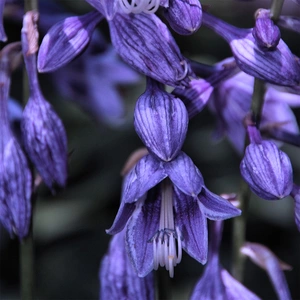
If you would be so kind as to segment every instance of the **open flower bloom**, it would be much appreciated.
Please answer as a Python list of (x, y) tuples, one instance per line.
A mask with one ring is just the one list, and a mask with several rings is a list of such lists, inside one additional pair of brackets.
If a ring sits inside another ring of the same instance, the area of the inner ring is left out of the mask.
[(240, 215), (241, 212), (225, 199), (211, 192), (205, 187), (201, 173), (186, 154), (181, 152), (172, 161), (164, 162), (149, 154), (141, 158), (135, 166), (128, 174), (125, 179), (120, 208), (112, 226), (107, 232), (114, 235), (126, 227), (126, 246), (128, 253), (139, 276), (144, 278), (153, 268), (157, 269), (159, 265), (166, 267), (172, 278), (174, 274), (174, 267), (180, 262), (182, 248), (191, 256), (203, 264), (207, 261), (207, 218), (214, 220), (221, 220)]
[(208, 262), (205, 268), (203, 275), (197, 283), (191, 296), (190, 300), (259, 300), (259, 297), (258, 297), (230, 275), (221, 265), (219, 261), (219, 255), (218, 253), (222, 235), (223, 225), (223, 221), (218, 221), (216, 222), (211, 222), (210, 232), (209, 253)]

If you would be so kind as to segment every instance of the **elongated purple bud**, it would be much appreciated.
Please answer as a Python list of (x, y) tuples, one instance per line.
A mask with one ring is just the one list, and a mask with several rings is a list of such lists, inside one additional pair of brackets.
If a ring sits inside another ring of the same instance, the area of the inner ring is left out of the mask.
[(82, 52), (89, 42), (96, 25), (104, 18), (99, 12), (94, 11), (82, 16), (70, 17), (54, 25), (45, 36), (40, 47), (38, 58), (38, 68), (39, 72), (51, 72), (56, 70), (68, 63)]
[(172, 29), (178, 33), (184, 35), (188, 35), (192, 34), (197, 31), (200, 27), (202, 22), (202, 8), (200, 2), (197, 0), (171, 0), (169, 7), (164, 10), (164, 16), (168, 21)]
[(202, 23), (213, 30), (228, 42), (238, 65), (241, 70), (250, 75), (265, 81), (279, 85), (292, 86), (300, 85), (300, 66), (295, 57), (281, 38), (276, 48), (272, 51), (263, 51), (257, 44), (252, 34), (252, 29), (243, 29), (237, 28), (207, 13), (203, 13)]
[(172, 86), (185, 85), (188, 81), (189, 69), (188, 64), (182, 55), (175, 41), (167, 28), (155, 14), (131, 14), (129, 15), (117, 13), (113, 20), (109, 22), (111, 38), (113, 44), (118, 53), (126, 63), (145, 75), (150, 77), (162, 83)]
[(10, 234), (16, 234), (20, 239), (27, 235), (29, 229), (31, 216), (31, 205), (30, 201), (32, 189), (32, 180), (31, 173), (28, 166), (26, 158), (20, 146), (13, 135), (9, 123), (7, 109), (7, 105), (10, 83), (10, 74), (13, 67), (12, 62), (16, 56), (18, 56), (21, 50), (20, 42), (7, 45), (0, 53), (0, 133), (1, 131), (0, 140), (0, 221)]
[(291, 163), (289, 158), (285, 153), (278, 149), (274, 143), (269, 141), (263, 141), (257, 128), (253, 126), (248, 126), (248, 132), (251, 143), (246, 147), (245, 155), (241, 163), (240, 168), (241, 174), (246, 182), (247, 182), (251, 190), (258, 196), (267, 200), (276, 200), (284, 198), (290, 194), (293, 186), (293, 173)]
[(3, 22), (3, 12), (5, 4), (5, 0), (1, 0), (0, 3), (0, 41), (5, 42), (7, 41), (7, 37), (4, 29)]
[(36, 65), (36, 50), (30, 51), (31, 46), (38, 42), (31, 39), (32, 35), (30, 33), (34, 30), (34, 26), (36, 19), (36, 14), (30, 12), (25, 15), (22, 30), (22, 46), (25, 63), (29, 79), (30, 89), (30, 97), (23, 113), (23, 118), (21, 123), (22, 135), (25, 147), (28, 154), (41, 176), (47, 186), (52, 189), (53, 184), (57, 184), (62, 187), (65, 186), (67, 177), (67, 139), (65, 130), (62, 122), (55, 112), (52, 107), (44, 98), (41, 92), (38, 81)]
[(180, 151), (186, 135), (188, 126), (188, 114), (182, 101), (174, 96), (164, 91), (159, 85), (159, 84), (150, 79), (148, 79), (146, 92), (142, 95), (140, 97), (137, 102), (134, 115), (134, 123), (137, 133), (149, 151), (155, 154), (156, 156), (165, 161), (171, 161)]
[(272, 50), (276, 48), (280, 40), (281, 36), (280, 30), (279, 29), (277, 25), (276, 26), (272, 20), (271, 20), (269, 11), (264, 9), (259, 9), (256, 13), (256, 18), (255, 25), (252, 32), (253, 36), (255, 39), (259, 47), (260, 47), (264, 50)]

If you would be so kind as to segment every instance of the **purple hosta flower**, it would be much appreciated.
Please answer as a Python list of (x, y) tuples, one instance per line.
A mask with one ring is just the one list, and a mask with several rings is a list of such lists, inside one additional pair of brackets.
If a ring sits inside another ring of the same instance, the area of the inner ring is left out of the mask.
[(280, 16), (278, 20), (277, 24), (282, 27), (295, 32), (298, 33), (300, 33), (300, 18), (296, 16)]
[(150, 77), (162, 83), (172, 86), (185, 85), (189, 81), (188, 76), (192, 75), (187, 62), (182, 55), (175, 41), (165, 24), (154, 14), (129, 14), (131, 15), (117, 13), (113, 19), (109, 22), (110, 32), (112, 43), (118, 53), (126, 63), (145, 75)]
[(250, 144), (246, 147), (245, 154), (240, 166), (240, 172), (244, 179), (248, 184), (251, 190), (258, 196), (267, 200), (276, 200), (281, 199), (289, 195), (293, 186), (293, 173), (291, 163), (289, 158), (285, 153), (278, 149), (276, 145), (271, 141), (263, 141), (257, 128), (253, 126), (248, 126), (248, 133), (250, 141)]
[[(210, 109), (216, 114), (218, 123), (217, 136), (221, 137), (226, 135), (233, 146), (241, 155), (244, 149), (244, 144), (246, 133), (244, 125), (244, 119), (250, 110), (253, 91), (254, 78), (243, 72), (240, 72), (234, 76), (220, 83), (215, 89), (211, 97), (208, 101)], [(275, 86), (268, 85), (267, 90), (265, 94), (265, 98), (260, 127), (263, 132), (269, 135), (276, 130), (276, 132), (286, 132), (293, 135), (298, 134), (299, 130), (296, 119), (290, 107), (296, 107), (300, 105), (300, 96), (278, 90)]]
[(260, 244), (256, 243), (246, 242), (244, 246), (241, 248), (241, 252), (249, 257), (252, 261), (254, 263), (266, 271), (271, 281), (279, 299), (282, 300), (287, 300), (292, 299), (290, 293), (284, 274), (282, 270), (291, 270), (291, 266), (290, 266), (283, 262), (278, 259), (273, 252), (266, 247)]
[(120, 300), (121, 299), (137, 299), (154, 300), (155, 298), (154, 277), (152, 273), (143, 278), (138, 277), (134, 269), (133, 268), (125, 249), (125, 231), (122, 231), (114, 236), (111, 240), (108, 253), (104, 257), (102, 261), (99, 275), (100, 283), (100, 299)]
[(149, 151), (164, 161), (171, 161), (180, 151), (186, 136), (188, 125), (188, 115), (185, 106), (181, 100), (166, 92), (162, 88), (160, 84), (149, 78), (147, 80), (147, 88), (144, 94), (140, 96), (136, 104), (134, 116), (134, 124), (137, 133)]
[(205, 264), (207, 257), (207, 229), (206, 218), (217, 220), (233, 217), (240, 214), (240, 210), (236, 209), (230, 202), (212, 193), (205, 187), (201, 173), (186, 154), (180, 152), (176, 158), (169, 162), (159, 160), (151, 154), (142, 157), (132, 170), (127, 174), (123, 187), (123, 193), (120, 207), (113, 225), (107, 232), (112, 235), (120, 232), (126, 225), (126, 248), (138, 275), (142, 277), (147, 275), (153, 268), (157, 269), (159, 265), (165, 267), (173, 278), (174, 268), (181, 260), (181, 248), (185, 249), (188, 254), (200, 262)]
[(5, 4), (5, 0), (0, 0), (0, 41), (5, 42), (7, 41), (7, 36), (6, 36), (3, 24), (3, 13)]
[(189, 35), (195, 32), (200, 28), (202, 20), (202, 8), (199, 0), (171, 0), (168, 7), (164, 11), (164, 15), (173, 30), (180, 34), (185, 35)]
[(48, 72), (56, 70), (68, 63), (82, 52), (89, 42), (96, 25), (103, 19), (103, 16), (96, 11), (95, 11), (79, 17), (76, 16), (67, 18), (53, 26), (46, 35), (43, 40), (38, 55), (38, 66), (39, 72)]
[(204, 272), (202, 276), (195, 287), (190, 299), (193, 300), (260, 300), (257, 296), (235, 279), (222, 267), (219, 261), (219, 255), (218, 253), (222, 235), (223, 225), (223, 221), (219, 221), (215, 222), (211, 222), (210, 233), (209, 249), (209, 253), (208, 262), (205, 268)]
[(52, 189), (53, 184), (57, 184), (62, 187), (65, 186), (67, 177), (67, 140), (64, 127), (60, 119), (54, 111), (52, 107), (44, 98), (41, 92), (38, 81), (36, 65), (36, 54), (37, 48), (31, 49), (31, 46), (37, 43), (37, 37), (32, 40), (32, 32), (35, 32), (35, 13), (30, 12), (25, 15), (22, 30), (22, 46), (25, 63), (29, 79), (30, 91), (30, 97), (24, 111), (21, 126), (24, 144), (28, 154), (47, 186)]
[(252, 32), (253, 36), (255, 39), (259, 47), (260, 47), (264, 50), (274, 50), (277, 46), (280, 40), (281, 36), (280, 30), (279, 30), (278, 26), (274, 24), (270, 17), (270, 11), (265, 9), (259, 9), (255, 14), (255, 25)]
[(10, 74), (14, 66), (15, 59), (19, 56), (21, 49), (20, 43), (16, 43), (7, 45), (0, 53), (0, 133), (1, 131), (0, 140), (0, 221), (12, 236), (13, 233), (22, 238), (26, 236), (29, 230), (31, 215), (31, 205), (30, 201), (32, 189), (32, 182), (31, 173), (25, 156), (20, 146), (14, 136), (11, 130), (8, 117), (8, 109), (7, 104), (10, 85)]
[(250, 75), (268, 82), (280, 85), (292, 86), (300, 84), (300, 66), (286, 44), (281, 40), (274, 51), (264, 51), (259, 48), (252, 34), (252, 29), (243, 29), (237, 28), (213, 16), (206, 13), (203, 13), (202, 21), (204, 25), (210, 28), (225, 39), (229, 44), (237, 63), (241, 70)]

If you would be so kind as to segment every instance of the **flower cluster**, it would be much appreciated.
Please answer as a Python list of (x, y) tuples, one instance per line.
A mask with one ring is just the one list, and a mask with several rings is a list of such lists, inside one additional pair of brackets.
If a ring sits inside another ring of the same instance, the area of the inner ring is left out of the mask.
[[(235, 218), (233, 251), (239, 256), (234, 262), (243, 270), (243, 262), (240, 252), (250, 257), (253, 262), (266, 270), (280, 299), (292, 299), (282, 270), (289, 269), (288, 265), (281, 263), (269, 249), (262, 245), (245, 241), (246, 215), (249, 199), (244, 195), (251, 191), (258, 197), (272, 202), (290, 196), (294, 199), (296, 225), (300, 231), (300, 188), (294, 181), (292, 162), (287, 154), (280, 149), (282, 142), (300, 146), (299, 129), (296, 118), (291, 108), (300, 106), (300, 62), (281, 37), (280, 26), (292, 30), (299, 29), (299, 18), (280, 16), (281, 5), (275, 0), (271, 10), (259, 8), (255, 13), (252, 28), (238, 28), (203, 10), (199, 0), (86, 0), (94, 9), (84, 15), (74, 16), (42, 3), (40, 24), (38, 29), (39, 12), (32, 10), (23, 14), (23, 8), (18, 1), (15, 9), (10, 12), (15, 20), (22, 21), (21, 42), (7, 44), (0, 53), (0, 221), (10, 234), (23, 239), (28, 235), (32, 217), (33, 195), (36, 191), (35, 179), (38, 175), (53, 193), (57, 187), (65, 187), (67, 182), (67, 135), (62, 121), (52, 106), (44, 97), (39, 84), (38, 73), (50, 73), (58, 91), (78, 104), (95, 119), (110, 125), (120, 125), (124, 120), (124, 107), (118, 85), (137, 83), (144, 76), (146, 80), (145, 92), (136, 100), (133, 115), (133, 127), (145, 148), (132, 156), (125, 168), (120, 206), (113, 224), (106, 232), (113, 235), (108, 252), (102, 261), (99, 276), (101, 283), (100, 294), (103, 299), (155, 299), (153, 268), (165, 267), (170, 277), (174, 277), (174, 267), (182, 261), (183, 250), (199, 263), (207, 265), (191, 296), (191, 299), (260, 299), (241, 283), (242, 277), (233, 273), (236, 279), (221, 266), (219, 257), (223, 220)], [(215, 194), (205, 185), (203, 176), (191, 157), (183, 151), (190, 120), (198, 115), (207, 105), (217, 119), (216, 137), (226, 136), (241, 158), (239, 171), (247, 186), (240, 196), (237, 207), (228, 197)], [(225, 40), (233, 56), (212, 65), (197, 62), (185, 56), (172, 33), (191, 35), (205, 26)], [(29, 90), (20, 121), (21, 139), (12, 131), (8, 106), (11, 75), (21, 62), (22, 56), (28, 79)], [(9, 3), (0, 2), (0, 41), (7, 41), (2, 18)], [(110, 43), (97, 29), (98, 24), (107, 21)], [(212, 220), (209, 240), (207, 219)], [(45, 34), (39, 46), (39, 32)]]

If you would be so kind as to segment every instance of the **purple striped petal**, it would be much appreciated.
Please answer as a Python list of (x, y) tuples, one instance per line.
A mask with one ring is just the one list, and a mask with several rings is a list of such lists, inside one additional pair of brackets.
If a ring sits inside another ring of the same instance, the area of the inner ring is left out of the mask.
[(96, 11), (81, 16), (69, 17), (53, 26), (45, 36), (40, 47), (38, 58), (38, 68), (39, 72), (49, 72), (54, 71), (67, 64), (84, 50), (90, 40), (95, 27), (104, 17)]
[(86, 2), (90, 4), (92, 6), (102, 14), (104, 15), (107, 20), (112, 20), (114, 16), (117, 11), (118, 3), (119, 0), (86, 0)]
[(128, 174), (125, 179), (122, 198), (122, 202), (127, 203), (132, 203), (137, 201), (141, 197), (150, 189), (167, 177), (162, 166), (161, 162), (151, 155), (146, 155), (140, 159), (140, 160), (135, 166)]
[(136, 104), (134, 116), (134, 123), (136, 131), (148, 150), (164, 161), (171, 161), (180, 151), (186, 136), (188, 125), (188, 115), (185, 106), (181, 100), (168, 93), (163, 91), (155, 82), (151, 83), (148, 83), (146, 91), (143, 95), (141, 95)]
[(169, 162), (164, 163), (165, 171), (171, 180), (177, 188), (187, 195), (195, 197), (199, 194), (201, 190), (204, 185), (204, 183), (202, 175), (191, 159), (182, 151), (175, 159)]
[(110, 32), (112, 43), (118, 53), (125, 62), (141, 73), (167, 85), (174, 86), (185, 84), (188, 82), (189, 68), (176, 43), (165, 24), (154, 14), (121, 14), (117, 13), (112, 21), (109, 22), (110, 28)]
[(144, 203), (139, 203), (131, 218), (128, 223), (126, 231), (126, 247), (129, 255), (139, 277), (143, 277), (147, 275), (153, 268), (153, 246), (150, 240), (152, 238), (159, 228), (160, 209), (161, 203), (161, 196), (158, 188), (149, 192), (146, 199)]
[(198, 196), (198, 200), (200, 201), (200, 205), (201, 209), (206, 217), (212, 220), (223, 220), (241, 215), (241, 211), (234, 206), (227, 200), (211, 192), (205, 187), (204, 187)]
[(175, 222), (175, 226), (179, 228), (180, 236), (182, 244), (183, 249), (192, 257), (201, 263), (205, 264), (207, 260), (208, 243), (207, 222), (205, 215), (202, 213), (196, 200), (193, 198), (184, 194), (175, 187), (175, 191), (174, 195), (175, 199), (174, 204)]

